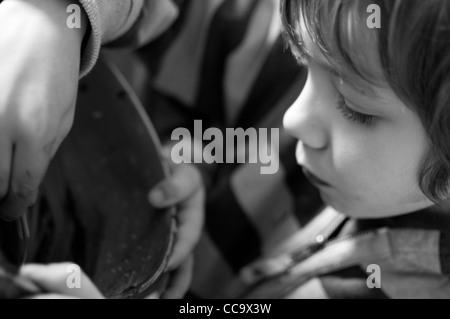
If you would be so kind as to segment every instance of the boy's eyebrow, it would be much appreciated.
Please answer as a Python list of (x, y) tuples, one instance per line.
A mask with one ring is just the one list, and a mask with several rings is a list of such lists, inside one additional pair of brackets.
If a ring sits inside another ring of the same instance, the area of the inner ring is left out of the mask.
[(318, 64), (327, 71), (334, 76), (340, 79), (344, 79), (352, 88), (358, 91), (364, 95), (368, 95), (375, 98), (380, 98), (380, 96), (369, 83), (363, 79), (360, 81), (353, 80), (351, 76), (346, 76), (339, 72), (327, 61), (322, 58), (315, 55), (311, 52), (303, 45), (300, 50), (300, 54), (305, 60), (309, 61), (313, 61)]

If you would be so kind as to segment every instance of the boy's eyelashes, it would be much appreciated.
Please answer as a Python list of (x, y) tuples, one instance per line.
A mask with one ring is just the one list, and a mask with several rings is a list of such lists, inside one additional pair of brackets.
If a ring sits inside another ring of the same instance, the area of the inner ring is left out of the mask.
[[(338, 93), (337, 107), (340, 111), (345, 119), (352, 121), (365, 126), (370, 126), (374, 123), (375, 116), (359, 112), (348, 106), (344, 96), (340, 93)], [(315, 61), (313, 57), (305, 50), (298, 49), (294, 51), (294, 56), (298, 64), (304, 66), (309, 66), (312, 61)], [(325, 63), (316, 61), (321, 67), (328, 71), (331, 76), (336, 80), (338, 80), (340, 85), (343, 85), (343, 79), (340, 73), (330, 66)]]
[(344, 118), (350, 121), (356, 122), (362, 125), (366, 126), (370, 126), (374, 123), (375, 116), (362, 113), (356, 111), (348, 106), (343, 95), (339, 93), (338, 97), (337, 106), (338, 110), (340, 110)]

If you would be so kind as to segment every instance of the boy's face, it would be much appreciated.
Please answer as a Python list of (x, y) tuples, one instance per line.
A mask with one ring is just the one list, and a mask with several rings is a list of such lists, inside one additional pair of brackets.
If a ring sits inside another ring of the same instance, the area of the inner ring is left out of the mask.
[(345, 214), (360, 218), (379, 218), (399, 215), (415, 211), (433, 205), (421, 191), (418, 184), (420, 165), (427, 151), (427, 136), (418, 116), (399, 99), (389, 87), (382, 88), (371, 86), (364, 90), (358, 89), (345, 82), (328, 70), (326, 64), (311, 42), (306, 41), (305, 47), (314, 56), (308, 60), (309, 73), (307, 82), (301, 94), (285, 115), (284, 126), (299, 140), (296, 154), (298, 163), (305, 169), (305, 173), (319, 189), (325, 202)]

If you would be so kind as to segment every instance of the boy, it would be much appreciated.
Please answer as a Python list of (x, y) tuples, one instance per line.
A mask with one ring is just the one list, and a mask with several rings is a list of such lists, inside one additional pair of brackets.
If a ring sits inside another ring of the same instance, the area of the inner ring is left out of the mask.
[[(250, 297), (329, 298), (449, 298), (450, 215), (445, 204), (449, 197), (450, 150), (447, 142), (450, 136), (449, 114), (450, 60), (450, 3), (446, 1), (358, 1), (282, 0), (282, 14), (286, 36), (296, 57), (309, 68), (309, 76), (304, 90), (285, 116), (284, 125), (298, 141), (297, 160), (310, 180), (319, 190), (328, 207), (319, 217), (269, 258), (253, 265), (243, 272), (243, 278), (254, 284), (244, 295)], [(369, 4), (380, 10), (382, 27), (374, 30), (367, 24)]]

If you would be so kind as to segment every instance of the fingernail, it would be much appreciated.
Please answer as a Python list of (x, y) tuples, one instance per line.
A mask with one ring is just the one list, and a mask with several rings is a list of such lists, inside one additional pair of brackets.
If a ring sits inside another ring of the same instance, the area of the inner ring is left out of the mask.
[(163, 191), (159, 189), (153, 190), (150, 194), (149, 198), (152, 204), (158, 205), (163, 204), (165, 200), (165, 196)]

